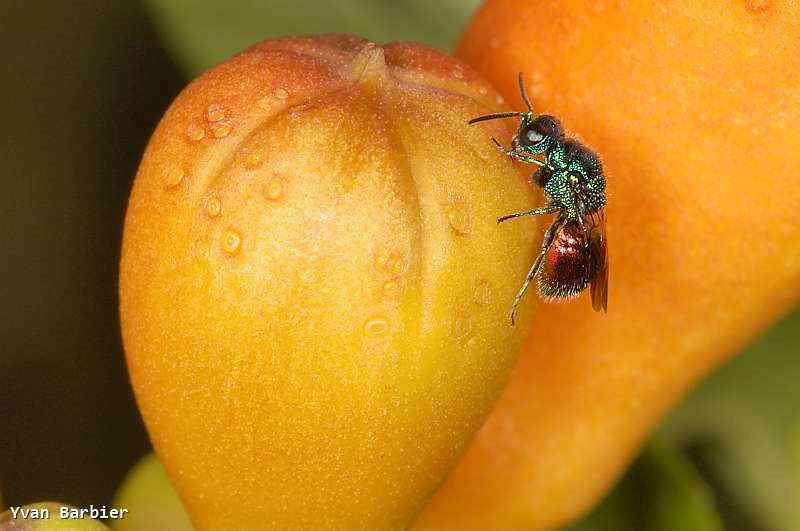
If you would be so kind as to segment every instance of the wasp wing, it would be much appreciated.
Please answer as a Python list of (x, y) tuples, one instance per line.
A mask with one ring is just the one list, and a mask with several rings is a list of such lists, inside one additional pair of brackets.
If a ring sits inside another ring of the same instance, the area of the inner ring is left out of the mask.
[(609, 261), (607, 247), (607, 236), (605, 228), (605, 217), (602, 211), (596, 211), (587, 216), (586, 228), (589, 232), (590, 288), (593, 310), (607, 312), (608, 288), (608, 271)]
[(608, 286), (608, 263), (607, 240), (605, 225), (605, 217), (602, 209), (591, 211), (586, 207), (589, 203), (585, 188), (580, 183), (571, 184), (572, 191), (579, 209), (579, 214), (582, 219), (582, 224), (587, 235), (588, 248), (589, 276), (590, 287), (593, 310), (607, 312)]

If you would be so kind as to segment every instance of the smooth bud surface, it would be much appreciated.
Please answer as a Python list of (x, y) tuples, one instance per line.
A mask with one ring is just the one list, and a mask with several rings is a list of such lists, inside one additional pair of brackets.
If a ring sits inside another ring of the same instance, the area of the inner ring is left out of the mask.
[[(507, 313), (536, 251), (537, 221), (528, 218), (498, 227), (497, 216), (531, 208), (534, 190), (492, 143), (489, 134), (509, 136), (504, 122), (472, 128), (467, 119), (503, 109), (501, 98), (468, 67), (427, 47), (410, 44), (379, 46), (354, 37), (274, 39), (257, 45), (200, 76), (180, 94), (155, 130), (136, 177), (125, 224), (120, 283), (122, 331), (133, 388), (155, 449), (198, 529), (276, 529), (405, 529), (455, 463), (497, 399), (526, 333), (526, 325), (510, 327)], [(534, 297), (528, 296), (519, 322), (530, 323)]]

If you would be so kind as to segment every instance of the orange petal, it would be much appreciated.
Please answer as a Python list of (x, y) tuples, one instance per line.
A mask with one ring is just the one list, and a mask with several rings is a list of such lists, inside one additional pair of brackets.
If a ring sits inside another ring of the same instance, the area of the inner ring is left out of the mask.
[(700, 378), (729, 357), (794, 304), (800, 290), (800, 98), (796, 75), (800, 68), (797, 40), (800, 6), (779, 1), (744, 1), (721, 4), (690, 2), (520, 2), (513, 0), (488, 0), (468, 30), (458, 52), (497, 85), (514, 107), (522, 108), (516, 88), (516, 72), (523, 71), (536, 111), (554, 113), (602, 155), (608, 175), (608, 229), (611, 260), (608, 315), (592, 313), (587, 297), (566, 305), (542, 305), (523, 356), (501, 401), (473, 447), (418, 522), (416, 530), (550, 529), (584, 514), (603, 495), (662, 417)]

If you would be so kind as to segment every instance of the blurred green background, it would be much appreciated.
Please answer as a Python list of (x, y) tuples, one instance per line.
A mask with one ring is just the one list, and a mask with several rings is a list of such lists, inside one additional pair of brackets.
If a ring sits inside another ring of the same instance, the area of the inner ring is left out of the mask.
[[(28, 3), (7, 1), (0, 4), (0, 34), (4, 125), (0, 140), (5, 168), (0, 227), (5, 259), (0, 262), (0, 490), (5, 506), (51, 499), (82, 506), (109, 504), (129, 468), (151, 450), (128, 385), (118, 327), (116, 277), (125, 201), (142, 151), (160, 115), (190, 77), (254, 42), (271, 36), (338, 31), (358, 33), (380, 42), (402, 39), (422, 41), (450, 51), (479, 0), (240, 0), (232, 1), (148, 0), (144, 2), (50, 1)], [(800, 311), (795, 311), (693, 392), (664, 423), (609, 497), (572, 530), (739, 531), (800, 530)]]

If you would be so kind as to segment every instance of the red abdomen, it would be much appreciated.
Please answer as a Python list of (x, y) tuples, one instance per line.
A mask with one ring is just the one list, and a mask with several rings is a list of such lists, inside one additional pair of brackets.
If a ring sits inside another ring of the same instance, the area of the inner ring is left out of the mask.
[(539, 277), (539, 293), (545, 299), (557, 299), (572, 298), (576, 296), (588, 286), (590, 279), (590, 269), (589, 248), (586, 234), (578, 222), (568, 222), (558, 230), (553, 242), (546, 253)]

